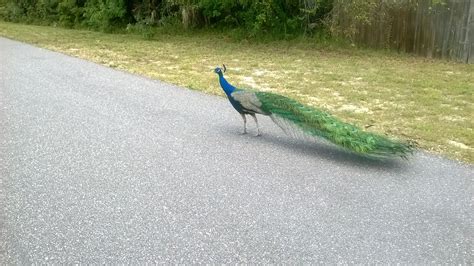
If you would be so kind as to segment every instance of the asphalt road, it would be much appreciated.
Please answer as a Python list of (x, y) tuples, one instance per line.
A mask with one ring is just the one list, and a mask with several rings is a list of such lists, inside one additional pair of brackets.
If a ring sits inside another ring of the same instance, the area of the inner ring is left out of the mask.
[[(0, 37), (0, 202), (1, 206), (0, 231), (1, 264), (60, 263), (127, 263), (150, 262), (193, 263), (369, 263), (453, 263), (472, 264), (473, 222), (472, 196), (474, 167), (420, 152), (408, 162), (398, 159), (380, 162), (360, 158), (323, 143), (292, 140), (268, 119), (261, 117), (263, 137), (240, 135), (241, 119), (226, 100), (104, 67), (82, 60), (6, 39)], [(211, 69), (203, 67), (203, 75), (211, 75)], [(252, 120), (248, 123), (253, 133)]]

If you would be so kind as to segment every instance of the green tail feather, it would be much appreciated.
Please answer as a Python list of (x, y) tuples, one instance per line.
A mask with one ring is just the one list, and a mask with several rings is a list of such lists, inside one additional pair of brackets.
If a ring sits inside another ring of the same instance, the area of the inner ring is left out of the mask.
[(261, 104), (261, 110), (269, 114), (277, 124), (286, 131), (291, 130), (289, 126), (289, 122), (306, 135), (321, 137), (328, 140), (333, 143), (360, 154), (379, 157), (396, 156), (400, 156), (404, 158), (413, 152), (414, 146), (411, 144), (392, 140), (384, 136), (364, 131), (356, 126), (343, 122), (331, 115), (327, 113), (305, 105), (286, 97), (272, 93), (260, 92), (255, 93)]

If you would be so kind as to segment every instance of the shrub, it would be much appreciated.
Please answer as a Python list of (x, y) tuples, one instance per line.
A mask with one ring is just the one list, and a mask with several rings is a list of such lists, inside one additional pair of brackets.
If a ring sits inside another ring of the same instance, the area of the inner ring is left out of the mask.
[(122, 26), (126, 25), (126, 14), (127, 16), (126, 8), (124, 0), (88, 0), (84, 7), (84, 24), (92, 28), (103, 31), (109, 32), (113, 30)]
[(83, 12), (85, 2), (84, 0), (80, 1), (76, 0), (64, 0), (59, 3), (58, 8), (59, 21), (60, 25), (67, 27), (73, 27), (82, 23), (83, 19)]

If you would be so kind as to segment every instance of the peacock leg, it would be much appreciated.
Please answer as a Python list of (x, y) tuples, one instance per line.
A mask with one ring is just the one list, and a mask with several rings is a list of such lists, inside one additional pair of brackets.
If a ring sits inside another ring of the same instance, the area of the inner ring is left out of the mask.
[(244, 123), (244, 126), (242, 134), (246, 134), (247, 133), (246, 128), (246, 121), (247, 123), (246, 119), (245, 114), (241, 113), (242, 118)]
[(251, 114), (251, 115), (255, 121), (256, 125), (257, 132), (255, 136), (259, 136), (261, 135), (260, 133), (259, 126), (257, 118), (255, 114)]

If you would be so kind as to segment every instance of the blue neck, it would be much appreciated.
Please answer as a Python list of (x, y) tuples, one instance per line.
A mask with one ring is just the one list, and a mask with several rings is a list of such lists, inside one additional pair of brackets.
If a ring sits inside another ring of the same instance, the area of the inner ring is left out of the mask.
[(227, 81), (224, 77), (222, 73), (220, 73), (219, 76), (219, 82), (222, 88), (227, 95), (230, 96), (230, 94), (236, 90), (236, 88), (227, 82)]

